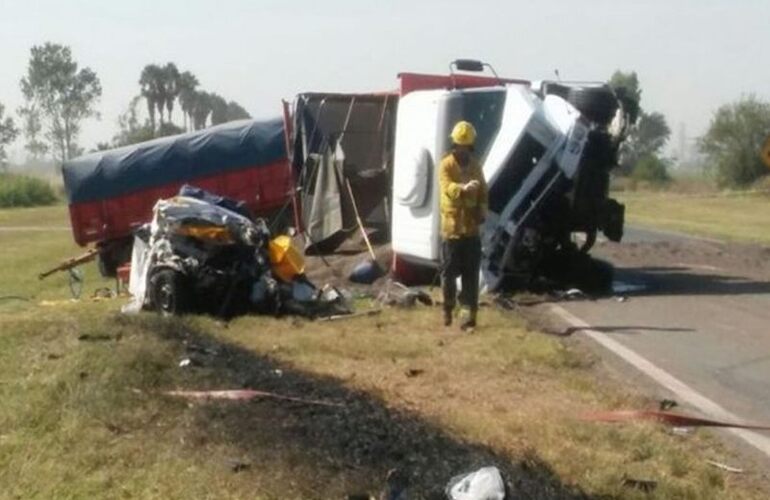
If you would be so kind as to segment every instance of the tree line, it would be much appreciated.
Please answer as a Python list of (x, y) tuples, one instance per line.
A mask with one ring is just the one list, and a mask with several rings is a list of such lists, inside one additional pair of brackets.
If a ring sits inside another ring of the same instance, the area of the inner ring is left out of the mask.
[[(91, 68), (78, 66), (69, 47), (49, 42), (31, 47), (27, 71), (19, 83), (25, 103), (16, 110), (17, 120), (7, 115), (5, 107), (0, 102), (0, 168), (6, 168), (8, 163), (6, 148), (21, 136), (25, 139), (24, 147), (31, 158), (37, 160), (51, 157), (57, 164), (84, 152), (78, 141), (82, 125), (87, 119), (100, 117), (96, 107), (102, 95), (100, 78)], [(215, 93), (202, 90), (198, 78), (189, 71), (180, 71), (173, 62), (164, 65), (148, 64), (142, 70), (138, 80), (139, 92), (130, 102), (127, 111), (118, 118), (119, 131), (110, 143), (98, 144), (97, 150), (137, 143), (157, 137), (175, 134), (240, 119), (250, 118), (249, 113), (235, 101), (229, 101)], [(181, 127), (175, 124), (173, 114), (177, 104), (182, 113), (183, 123)], [(141, 101), (145, 102), (148, 118), (141, 119), (138, 108)]]

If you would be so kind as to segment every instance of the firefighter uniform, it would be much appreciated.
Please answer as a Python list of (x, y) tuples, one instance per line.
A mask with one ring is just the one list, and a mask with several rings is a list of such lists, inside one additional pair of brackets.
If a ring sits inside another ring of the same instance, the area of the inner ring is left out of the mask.
[[(469, 309), (471, 315), (462, 327), (475, 327), (478, 305), (481, 246), (479, 229), (486, 216), (487, 208), (487, 187), (480, 164), (470, 154), (470, 149), (466, 149), (465, 165), (461, 164), (456, 151), (451, 152), (440, 162), (439, 171), (442, 250), (442, 281), (444, 300), (445, 325), (451, 324), (451, 316), (457, 300), (456, 278), (461, 277), (462, 290), (458, 298), (461, 304)], [(452, 138), (455, 145), (467, 148), (471, 147), (475, 138), (475, 130), (466, 122), (460, 122), (455, 128)], [(464, 136), (455, 132), (466, 123), (471, 133)]]

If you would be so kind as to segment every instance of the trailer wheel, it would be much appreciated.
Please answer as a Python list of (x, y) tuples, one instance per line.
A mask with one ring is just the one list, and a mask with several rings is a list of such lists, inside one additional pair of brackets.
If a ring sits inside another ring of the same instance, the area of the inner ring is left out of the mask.
[(97, 256), (97, 267), (102, 277), (109, 278), (113, 278), (117, 276), (117, 269), (123, 264), (130, 261), (133, 244), (132, 238), (124, 238), (120, 240), (112, 240), (103, 244), (99, 247), (99, 252)]
[(616, 96), (609, 87), (570, 87), (567, 96), (567, 100), (587, 118), (601, 126), (606, 126), (611, 122), (619, 106)]
[(154, 273), (151, 278), (149, 284), (149, 291), (151, 304), (153, 308), (165, 316), (178, 315), (183, 314), (190, 311), (191, 305), (191, 296), (185, 282), (185, 276), (180, 272), (170, 269), (161, 269)]

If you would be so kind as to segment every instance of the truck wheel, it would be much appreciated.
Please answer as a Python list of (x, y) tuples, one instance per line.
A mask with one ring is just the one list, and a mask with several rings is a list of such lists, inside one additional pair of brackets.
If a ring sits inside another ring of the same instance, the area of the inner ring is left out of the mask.
[(165, 316), (178, 315), (190, 311), (191, 301), (189, 290), (185, 283), (185, 276), (180, 272), (170, 269), (163, 269), (154, 273), (151, 278), (149, 284), (150, 299), (152, 307)]
[(97, 267), (102, 277), (109, 278), (113, 278), (117, 276), (117, 271), (118, 267), (131, 260), (131, 256), (133, 245), (133, 238), (124, 238), (120, 240), (111, 240), (104, 243), (99, 246), (99, 252), (97, 258)]
[(601, 126), (606, 126), (611, 122), (619, 106), (617, 99), (612, 91), (609, 87), (571, 87), (567, 95), (567, 100), (587, 118)]
[(114, 261), (109, 253), (99, 253), (97, 257), (97, 264), (98, 270), (101, 276), (105, 278), (112, 278), (116, 277), (118, 264)]

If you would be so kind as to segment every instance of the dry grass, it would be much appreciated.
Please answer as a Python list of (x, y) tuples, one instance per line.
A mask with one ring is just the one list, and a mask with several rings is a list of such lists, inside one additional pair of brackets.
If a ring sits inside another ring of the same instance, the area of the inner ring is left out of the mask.
[[(436, 498), (451, 475), (486, 463), (498, 464), (520, 498), (764, 498), (749, 475), (735, 477), (707, 466), (706, 457), (734, 463), (705, 432), (682, 440), (653, 425), (610, 426), (576, 421), (574, 416), (587, 409), (651, 405), (626, 387), (604, 380), (592, 357), (563, 339), (530, 330), (518, 317), (488, 308), (482, 309), (482, 329), (470, 336), (439, 328), (437, 309), (387, 310), (380, 315), (334, 322), (311, 322), (294, 318), (243, 317), (226, 325), (205, 317), (164, 320), (148, 313), (129, 318), (116, 313), (121, 301), (66, 303), (51, 307), (38, 306), (39, 299), (66, 299), (66, 283), (55, 281), (30, 284), (23, 282), (39, 266), (34, 262), (74, 249), (66, 232), (38, 240), (28, 256), (20, 239), (6, 239), (0, 269), (8, 287), (36, 297), (32, 302), (0, 305), (0, 498), (342, 498), (345, 494), (378, 491), (389, 468), (399, 467), (412, 475), (414, 497)], [(235, 388), (250, 387), (286, 394), (342, 402), (343, 408), (328, 408), (267, 400), (244, 403), (184, 403), (158, 394), (165, 389)], [(659, 486), (651, 495), (621, 486), (623, 476), (657, 480)], [(61, 208), (37, 219), (51, 223), (62, 217)], [(179, 369), (179, 359), (193, 356), (195, 367)], [(249, 465), (234, 473), (233, 460)]]
[(704, 236), (720, 238), (740, 242), (750, 242), (770, 244), (770, 196), (760, 193), (726, 193), (697, 195), (647, 192), (617, 193), (619, 201), (626, 205), (626, 215), (629, 223), (651, 227), (681, 231)]

